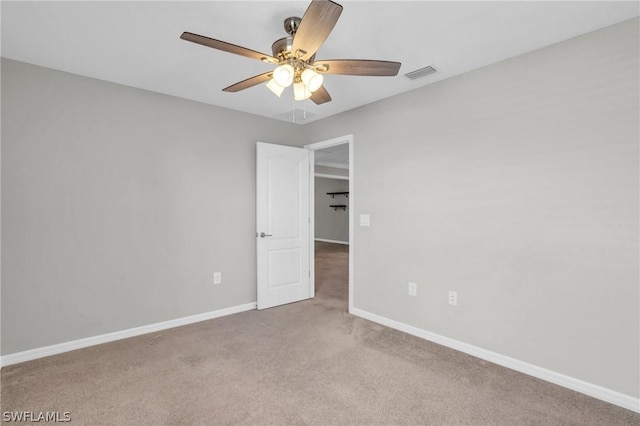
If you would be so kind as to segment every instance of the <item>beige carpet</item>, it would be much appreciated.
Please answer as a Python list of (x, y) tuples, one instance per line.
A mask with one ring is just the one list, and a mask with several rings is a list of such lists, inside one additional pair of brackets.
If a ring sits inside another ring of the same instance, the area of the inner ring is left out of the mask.
[(347, 263), (346, 246), (318, 243), (316, 299), (258, 312), (253, 311), (85, 349), (8, 367), (2, 370), (2, 411), (70, 411), (73, 424), (141, 425), (146, 424), (337, 424), (368, 425), (375, 424), (538, 425), (639, 425), (638, 414), (347, 314)]

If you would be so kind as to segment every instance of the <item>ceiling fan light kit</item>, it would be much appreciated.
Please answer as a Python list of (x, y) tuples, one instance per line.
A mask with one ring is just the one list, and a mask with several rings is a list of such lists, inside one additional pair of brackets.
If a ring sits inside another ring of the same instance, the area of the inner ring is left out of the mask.
[(276, 96), (281, 97), (282, 94), (285, 88), (284, 86), (279, 85), (273, 78), (266, 83), (266, 87), (273, 92)]
[(295, 70), (290, 64), (284, 64), (279, 66), (274, 70), (273, 75), (273, 80), (279, 85), (284, 88), (289, 87), (293, 83), (295, 74)]
[(285, 89), (293, 84), (294, 100), (299, 101), (309, 98), (318, 105), (330, 101), (331, 97), (323, 85), (324, 81), (323, 74), (370, 76), (397, 76), (401, 64), (398, 62), (350, 59), (346, 60), (315, 60), (316, 51), (325, 41), (334, 27), (342, 11), (342, 6), (330, 0), (313, 0), (302, 18), (289, 17), (284, 20), (284, 27), (289, 36), (275, 41), (272, 45), (272, 56), (226, 42), (187, 32), (181, 35), (182, 39), (209, 47), (258, 60), (270, 64), (278, 65), (274, 70), (249, 78), (223, 89), (227, 92), (236, 92), (263, 83), (279, 98)]
[(312, 92), (306, 87), (302, 81), (301, 81), (294, 83), (294, 99), (297, 101), (301, 101), (309, 98), (312, 96)]
[(311, 69), (305, 69), (301, 74), (301, 79), (310, 92), (314, 92), (322, 86), (323, 82), (323, 76)]

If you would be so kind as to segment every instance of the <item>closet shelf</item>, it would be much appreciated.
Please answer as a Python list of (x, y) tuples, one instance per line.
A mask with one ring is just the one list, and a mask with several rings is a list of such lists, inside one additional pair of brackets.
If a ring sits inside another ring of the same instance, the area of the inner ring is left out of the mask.
[(342, 210), (346, 211), (347, 205), (330, 205), (330, 207), (337, 211), (338, 209), (342, 209)]
[(349, 194), (349, 193), (348, 191), (346, 192), (328, 192), (327, 195), (329, 195), (333, 198), (337, 195), (344, 195), (347, 199)]

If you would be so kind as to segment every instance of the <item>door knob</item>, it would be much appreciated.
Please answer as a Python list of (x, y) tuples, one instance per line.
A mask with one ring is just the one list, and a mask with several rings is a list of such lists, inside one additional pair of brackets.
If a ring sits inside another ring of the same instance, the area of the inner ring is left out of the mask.
[(259, 238), (263, 238), (272, 236), (272, 234), (267, 234), (263, 232), (260, 232), (259, 236), (261, 237)]

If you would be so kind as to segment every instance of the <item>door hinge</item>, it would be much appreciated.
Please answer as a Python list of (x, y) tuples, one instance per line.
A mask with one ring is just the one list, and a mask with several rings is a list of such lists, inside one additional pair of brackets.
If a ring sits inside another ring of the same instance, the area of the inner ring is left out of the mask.
[(308, 272), (308, 276), (310, 277), (311, 273), (310, 274), (310, 269)]

